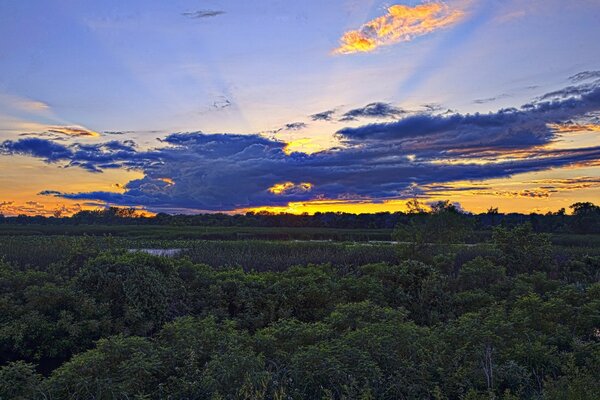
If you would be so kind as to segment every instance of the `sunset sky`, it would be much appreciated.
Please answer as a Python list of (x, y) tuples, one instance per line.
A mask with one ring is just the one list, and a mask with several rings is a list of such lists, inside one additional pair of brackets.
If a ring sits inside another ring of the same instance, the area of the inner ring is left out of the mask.
[(523, 0), (389, 1), (369, 0), (161, 0), (5, 0), (0, 2), (0, 215), (51, 214), (58, 209), (65, 214), (109, 205), (138, 207), (153, 212), (185, 213), (260, 210), (299, 212), (331, 211), (370, 212), (403, 210), (406, 199), (417, 197), (425, 202), (448, 199), (468, 211), (481, 212), (494, 205), (504, 212), (548, 212), (582, 200), (600, 203), (600, 0)]

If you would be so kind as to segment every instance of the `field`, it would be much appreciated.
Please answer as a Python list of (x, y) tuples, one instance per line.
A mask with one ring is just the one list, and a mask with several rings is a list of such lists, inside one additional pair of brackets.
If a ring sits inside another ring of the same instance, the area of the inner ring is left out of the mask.
[[(391, 230), (348, 229), (91, 225), (31, 225), (0, 225), (0, 398), (47, 399), (409, 399), (596, 399), (600, 359), (600, 235), (538, 234), (526, 226), (470, 234), (462, 243), (430, 243), (427, 237), (418, 248), (412, 242), (396, 241)], [(178, 249), (174, 258), (158, 257), (142, 253), (139, 249)]]

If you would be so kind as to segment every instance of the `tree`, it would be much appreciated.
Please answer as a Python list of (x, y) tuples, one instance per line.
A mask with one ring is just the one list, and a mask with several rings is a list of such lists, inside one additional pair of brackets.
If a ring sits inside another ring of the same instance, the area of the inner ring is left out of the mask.
[(501, 264), (505, 266), (508, 274), (514, 274), (526, 272), (531, 272), (535, 269), (549, 270), (551, 264), (552, 248), (549, 234), (538, 234), (533, 231), (531, 224), (527, 223), (509, 229), (502, 227), (496, 227), (493, 232), (493, 242), (494, 246), (499, 252), (499, 257)]
[(42, 390), (42, 376), (36, 372), (34, 365), (26, 363), (22, 361), (17, 361), (8, 364), (0, 368), (0, 399), (23, 400), (40, 400), (44, 398)]
[(400, 242), (408, 242), (408, 257), (422, 260), (427, 247), (433, 244), (444, 245), (449, 245), (459, 243), (465, 240), (471, 232), (472, 224), (467, 215), (463, 214), (455, 205), (446, 200), (437, 202), (431, 206), (431, 212), (426, 214), (416, 214), (410, 219), (408, 224), (403, 223), (399, 223), (396, 227), (392, 235), (394, 239)]
[(593, 233), (600, 233), (600, 207), (588, 202), (579, 202), (569, 206), (573, 211), (573, 215), (571, 223), (571, 227), (574, 232), (586, 234)]

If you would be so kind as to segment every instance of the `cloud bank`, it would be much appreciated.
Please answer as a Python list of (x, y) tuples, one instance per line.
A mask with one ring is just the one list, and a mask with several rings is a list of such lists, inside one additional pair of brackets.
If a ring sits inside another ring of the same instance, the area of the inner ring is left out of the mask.
[[(573, 120), (584, 121), (600, 109), (600, 85), (585, 85), (547, 95), (519, 108), (505, 109), (486, 114), (437, 114), (428, 111), (418, 114), (411, 114), (395, 121), (341, 129), (336, 133), (343, 146), (309, 154), (289, 151), (287, 142), (254, 134), (230, 134), (174, 133), (161, 140), (163, 147), (143, 151), (130, 141), (112, 141), (96, 144), (65, 144), (42, 138), (25, 138), (0, 142), (0, 155), (27, 155), (64, 167), (79, 167), (95, 173), (112, 168), (136, 169), (144, 173), (144, 178), (131, 181), (119, 192), (64, 193), (50, 187), (45, 195), (78, 200), (96, 201), (125, 206), (143, 206), (153, 211), (180, 210), (184, 209), (224, 211), (253, 207), (286, 205), (290, 202), (320, 200), (348, 201), (400, 199), (414, 196), (414, 187), (437, 187), (463, 181), (478, 181), (567, 166), (600, 164), (600, 146), (567, 149), (550, 146), (557, 137), (557, 124), (571, 124)], [(553, 192), (541, 186), (539, 191), (518, 193), (520, 197)]]

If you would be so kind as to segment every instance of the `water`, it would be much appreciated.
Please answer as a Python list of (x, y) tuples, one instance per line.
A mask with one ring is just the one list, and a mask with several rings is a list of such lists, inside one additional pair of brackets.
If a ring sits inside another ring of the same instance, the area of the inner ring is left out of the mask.
[(128, 251), (132, 253), (141, 252), (139, 253), (144, 253), (156, 256), (169, 257), (174, 257), (181, 253), (184, 250), (180, 248), (158, 249), (144, 248), (146, 249), (129, 249)]

